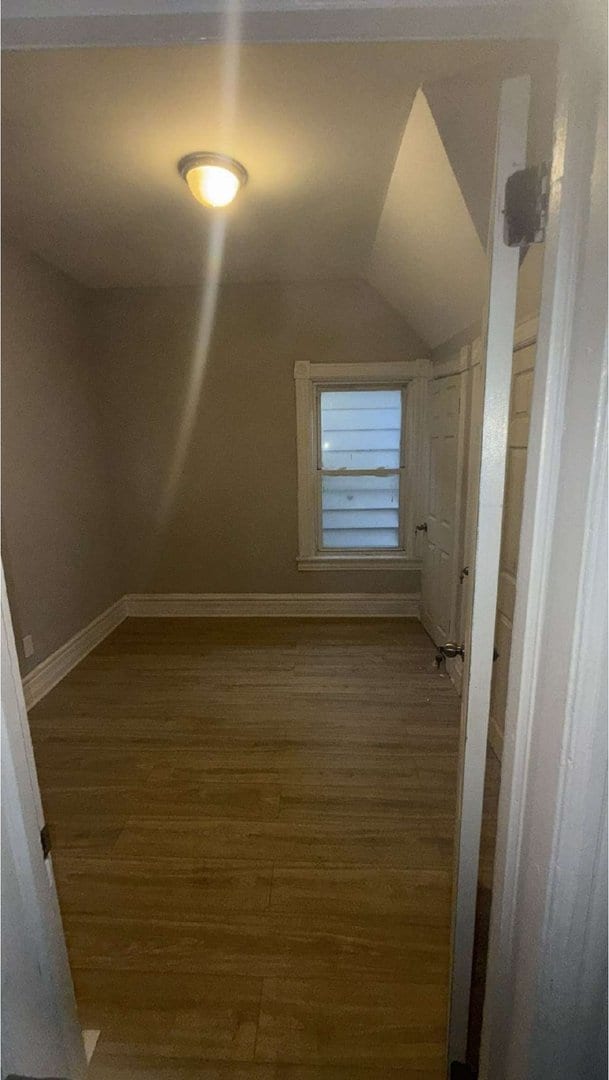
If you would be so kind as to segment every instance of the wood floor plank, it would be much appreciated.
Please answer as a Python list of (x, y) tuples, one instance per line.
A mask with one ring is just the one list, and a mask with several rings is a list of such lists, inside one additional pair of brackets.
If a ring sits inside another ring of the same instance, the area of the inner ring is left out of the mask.
[(159, 784), (154, 778), (116, 788), (101, 787), (52, 789), (45, 793), (45, 808), (48, 814), (61, 821), (71, 820), (75, 817), (93, 818), (101, 814), (114, 814), (122, 817), (124, 823), (130, 818), (166, 818), (203, 817), (265, 820), (278, 818), (280, 803), (280, 787), (276, 784), (258, 784), (220, 779), (216, 780), (200, 779), (180, 784), (173, 779), (169, 784)]
[(362, 983), (340, 977), (325, 980), (266, 979), (264, 983), (255, 1056), (262, 1060), (329, 1062), (354, 1065), (370, 1062), (400, 1063), (414, 1069), (439, 1069), (442, 1064), (445, 1034), (442, 1011), (438, 1007), (438, 988), (399, 983), (385, 983), (373, 980)]
[(217, 858), (267, 860), (305, 865), (328, 864), (384, 865), (425, 869), (447, 869), (451, 867), (454, 837), (454, 821), (450, 818), (405, 818), (399, 821), (394, 818), (371, 822), (343, 817), (338, 821), (324, 822), (321, 814), (314, 822), (258, 821), (245, 822), (231, 819), (186, 818), (180, 819), (130, 819), (118, 838), (113, 849), (119, 857), (144, 858), (152, 851), (158, 857), (183, 857), (187, 859)]
[(209, 913), (265, 911), (269, 906), (272, 876), (272, 863), (232, 862), (228, 860), (189, 861), (182, 859), (161, 860), (151, 856), (145, 860), (120, 860), (114, 855), (98, 857), (75, 856), (70, 852), (61, 851), (54, 855), (55, 872), (61, 884), (60, 892), (62, 912), (68, 918), (72, 915), (101, 915), (120, 912), (129, 914), (130, 918), (163, 918), (194, 921)]
[(392, 868), (358, 867), (303, 868), (278, 866), (274, 869), (269, 907), (274, 910), (292, 913), (345, 914), (399, 915), (413, 924), (447, 928), (450, 923), (452, 874), (441, 871), (402, 870)]
[(52, 813), (45, 814), (53, 847), (60, 851), (77, 851), (90, 853), (109, 854), (114, 848), (127, 823), (126, 815), (100, 811), (93, 815), (86, 813), (78, 813), (71, 816), (56, 815)]
[(75, 986), (84, 1025), (95, 1024), (101, 1031), (101, 1046), (111, 1052), (151, 1053), (160, 1058), (176, 1056), (198, 1060), (211, 1058), (247, 1061), (253, 1059), (261, 991), (261, 981), (254, 978), (192, 975), (183, 972), (172, 978), (165, 972), (131, 971), (127, 969), (107, 971), (82, 971), (75, 969)]
[(327, 783), (322, 785), (281, 784), (278, 814), (279, 820), (300, 823), (330, 824), (359, 821), (384, 825), (416, 818), (443, 817), (451, 819), (454, 815), (455, 795), (444, 788), (432, 788), (405, 784), (398, 782), (356, 787), (346, 784), (340, 785)]
[(314, 978), (331, 976), (338, 970), (352, 976), (373, 976), (398, 977), (407, 971), (410, 983), (443, 986), (447, 977), (448, 929), (418, 926), (396, 916), (288, 914), (270, 910), (262, 913), (249, 914), (209, 915), (195, 922), (171, 920), (166, 917), (146, 920), (116, 916), (72, 915), (68, 922), (67, 941), (74, 970), (120, 970), (237, 975), (261, 977), (272, 976)]

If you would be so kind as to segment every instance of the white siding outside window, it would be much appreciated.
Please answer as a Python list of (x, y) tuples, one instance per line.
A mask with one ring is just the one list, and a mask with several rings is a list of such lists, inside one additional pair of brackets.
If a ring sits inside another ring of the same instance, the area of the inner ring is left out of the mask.
[(323, 390), (318, 395), (318, 482), (321, 510), (320, 549), (396, 550), (401, 547), (400, 474), (403, 468), (402, 455), (403, 390), (399, 389)]

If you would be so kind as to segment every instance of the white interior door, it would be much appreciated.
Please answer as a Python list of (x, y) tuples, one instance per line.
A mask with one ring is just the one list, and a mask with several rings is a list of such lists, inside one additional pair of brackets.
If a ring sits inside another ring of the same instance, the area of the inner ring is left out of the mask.
[(428, 414), (429, 434), (429, 479), (426, 524), (423, 545), (422, 587), (421, 596), (421, 620), (436, 644), (443, 644), (450, 640), (456, 629), (456, 583), (458, 579), (458, 530), (460, 518), (463, 463), (465, 374), (458, 373), (431, 380), (429, 384)]
[(40, 837), (43, 817), (4, 581), (2, 572), (2, 971), (2, 1075), (56, 1076), (73, 1080), (85, 1078), (86, 1062), (82, 1033), (79, 1025), (51, 864), (44, 861)]
[(507, 440), (519, 258), (519, 249), (506, 247), (503, 237), (503, 214), (505, 187), (509, 175), (525, 167), (530, 90), (530, 78), (523, 76), (503, 82), (498, 118), (494, 189), (489, 235), (489, 284), (482, 359), (483, 397), (477, 521), (475, 532), (474, 565), (470, 570), (471, 614), (464, 611), (464, 624), (470, 628), (465, 643), (463, 678), (460, 775), (453, 911), (452, 954), (448, 1051), (450, 1061), (465, 1061), (472, 964), (481, 824), (488, 731), (505, 481)]

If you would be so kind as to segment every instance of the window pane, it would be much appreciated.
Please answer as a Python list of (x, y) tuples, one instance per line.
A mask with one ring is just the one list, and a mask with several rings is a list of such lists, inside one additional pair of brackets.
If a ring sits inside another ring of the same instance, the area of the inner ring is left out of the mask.
[(324, 548), (399, 548), (399, 476), (395, 474), (387, 476), (322, 476), (322, 544)]
[(372, 470), (380, 468), (395, 469), (399, 467), (399, 450), (391, 451), (376, 449), (368, 451), (336, 451), (322, 450), (322, 465), (323, 469), (337, 470), (341, 469), (364, 470), (368, 469)]
[(339, 548), (394, 549), (399, 546), (398, 530), (381, 530), (354, 529), (349, 531), (333, 530), (324, 530), (323, 537), (323, 549)]
[(321, 464), (324, 469), (361, 469), (398, 468), (400, 464), (401, 419), (401, 390), (356, 390), (352, 391), (321, 391)]

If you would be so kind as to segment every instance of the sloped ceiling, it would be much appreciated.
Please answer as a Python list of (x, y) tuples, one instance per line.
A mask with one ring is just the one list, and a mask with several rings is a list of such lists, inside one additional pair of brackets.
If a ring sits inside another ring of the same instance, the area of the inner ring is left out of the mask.
[(495, 134), (501, 79), (490, 72), (487, 77), (477, 72), (466, 74), (462, 80), (444, 79), (425, 83), (423, 89), (438, 133), (481, 243), (486, 246), (490, 200), (489, 196), (493, 179)]
[(415, 331), (433, 348), (479, 318), (486, 277), (486, 259), (484, 251), (436, 126), (424, 92), (418, 90), (400, 146), (380, 220), (368, 272), (369, 282), (403, 314)]
[(482, 244), (486, 246), (491, 187), (493, 178), (496, 121), (502, 80), (511, 76), (529, 74), (532, 80), (528, 140), (528, 160), (536, 163), (550, 158), (551, 150), (552, 120), (555, 88), (554, 47), (548, 43), (543, 46), (524, 42), (502, 66), (485, 64), (463, 73), (457, 78), (447, 74), (444, 78), (426, 81), (423, 88), (440, 136)]
[[(486, 243), (493, 176), (496, 123), (502, 79), (527, 72), (532, 80), (528, 148), (529, 162), (550, 161), (555, 84), (554, 46), (525, 43), (501, 63), (484, 64), (459, 74), (426, 81), (417, 95), (406, 126), (381, 215), (368, 272), (368, 279), (405, 317), (416, 331), (433, 349), (480, 320), (486, 293)], [(531, 290), (530, 311), (538, 304), (541, 259), (536, 249), (527, 254), (521, 269), (521, 304), (527, 305), (527, 289)]]

